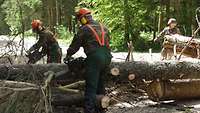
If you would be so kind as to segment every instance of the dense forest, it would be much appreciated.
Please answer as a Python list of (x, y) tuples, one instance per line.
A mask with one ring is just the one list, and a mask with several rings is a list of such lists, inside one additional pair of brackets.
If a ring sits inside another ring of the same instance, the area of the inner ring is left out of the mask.
[(159, 44), (154, 44), (152, 41), (161, 30), (165, 27), (167, 22), (169, 18), (173, 17), (177, 19), (178, 23), (178, 27), (180, 28), (182, 35), (191, 36), (193, 31), (196, 29), (197, 25), (195, 18), (195, 9), (200, 6), (200, 0), (0, 0), (1, 9), (0, 12), (0, 35), (20, 35), (25, 33), (25, 37), (31, 34), (31, 26), (30, 24), (33, 19), (41, 19), (46, 26), (57, 34), (58, 34), (59, 38), (66, 39), (72, 38), (71, 36), (76, 32), (77, 22), (74, 15), (77, 8), (82, 7), (86, 7), (92, 10), (94, 15), (95, 19), (104, 23), (109, 29), (111, 33), (112, 39), (111, 46), (114, 51), (122, 51), (126, 50), (126, 46), (128, 41), (132, 40), (136, 51), (145, 51), (152, 47), (154, 50), (158, 50), (160, 46)]

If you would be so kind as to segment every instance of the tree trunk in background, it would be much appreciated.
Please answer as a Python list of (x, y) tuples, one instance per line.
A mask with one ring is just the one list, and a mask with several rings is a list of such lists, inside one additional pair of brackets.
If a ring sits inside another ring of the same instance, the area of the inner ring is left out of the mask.
[(175, 0), (174, 5), (174, 6), (176, 17), (177, 20), (180, 20), (180, 11), (181, 5), (180, 4), (180, 0)]
[(56, 8), (55, 6), (56, 10), (56, 25), (60, 24), (59, 23), (59, 2), (56, 0), (55, 0), (56, 4)]
[(153, 41), (156, 37), (157, 27), (157, 18), (158, 16), (156, 12), (155, 11), (154, 18), (154, 24), (153, 37)]
[(66, 19), (68, 27), (68, 30), (71, 34), (72, 30), (72, 16), (70, 15), (66, 15)]
[[(191, 8), (189, 9), (189, 13), (188, 20), (189, 24), (187, 24), (191, 27), (189, 28), (190, 30), (190, 36), (192, 36), (192, 35), (195, 30), (194, 25), (195, 13), (194, 15), (195, 9), (196, 8)], [(188, 8), (192, 6), (194, 7), (193, 1), (191, 0), (187, 1), (190, 2), (188, 4)]]
[(49, 23), (48, 18), (47, 5), (45, 4), (47, 4), (46, 0), (42, 0), (42, 20), (44, 25), (45, 23), (45, 25)]
[(70, 1), (72, 0), (66, 0), (68, 1), (63, 1), (64, 6), (62, 7), (64, 8), (63, 11), (64, 15), (63, 13), (64, 23), (65, 25), (66, 23), (66, 28), (69, 32), (73, 33), (71, 32), (74, 32), (75, 26), (73, 24), (73, 20), (72, 16), (73, 16), (75, 12), (75, 8), (78, 3), (78, 1), (76, 0)]
[(45, 25), (49, 27), (51, 31), (52, 30), (55, 34), (55, 28), (53, 28), (57, 25), (62, 25), (66, 26), (67, 30), (69, 30), (71, 33), (73, 28), (72, 23), (72, 16), (74, 12), (74, 9), (78, 2), (77, 0), (72, 0), (74, 1), (68, 0), (42, 0), (43, 7), (42, 5), (43, 10), (43, 14), (42, 19)]
[(163, 22), (164, 16), (163, 18), (164, 14), (163, 15), (164, 11), (164, 0), (160, 0), (160, 11), (158, 25), (158, 32), (160, 32), (163, 28)]
[[(182, 0), (181, 3), (181, 8), (180, 12), (181, 10), (180, 14), (181, 13), (180, 17), (178, 21), (182, 27), (183, 26), (185, 29), (185, 34), (183, 35), (191, 36), (193, 32), (196, 28), (195, 15), (195, 10), (197, 7), (197, 2), (195, 2), (192, 0)], [(175, 4), (174, 8), (176, 6)]]
[(17, 4), (20, 11), (20, 16), (19, 14), (20, 18), (21, 29), (20, 33), (21, 31), (20, 35), (21, 33), (21, 46), (22, 44), (21, 51), (21, 56), (23, 56), (24, 50), (24, 38), (25, 32), (24, 34), (25, 30), (25, 26), (24, 21), (23, 10), (21, 4), (22, 3), (18, 0), (17, 1), (18, 4)]
[(55, 33), (54, 25), (55, 27), (56, 25), (57, 17), (56, 8), (57, 10), (56, 5), (56, 1), (58, 0), (49, 0), (49, 8), (48, 6), (49, 13), (49, 17), (50, 21), (49, 26), (50, 24), (50, 29)]
[(129, 19), (128, 15), (129, 17), (128, 12), (128, 0), (124, 0), (124, 19), (125, 25), (124, 29), (125, 31), (124, 35), (125, 39), (125, 44), (126, 46), (127, 42), (129, 42), (130, 39), (129, 34), (129, 20), (127, 19)]
[(196, 0), (197, 2), (197, 7), (200, 7), (200, 0)]
[[(200, 0), (196, 0), (196, 7), (200, 7)], [(194, 24), (196, 28), (199, 27), (196, 22), (196, 21), (195, 19), (195, 24)], [(200, 19), (200, 11), (197, 16), (198, 16), (198, 19)], [(198, 34), (199, 36), (199, 33)]]
[(166, 16), (168, 20), (171, 16), (170, 11), (170, 0), (165, 0), (166, 4)]

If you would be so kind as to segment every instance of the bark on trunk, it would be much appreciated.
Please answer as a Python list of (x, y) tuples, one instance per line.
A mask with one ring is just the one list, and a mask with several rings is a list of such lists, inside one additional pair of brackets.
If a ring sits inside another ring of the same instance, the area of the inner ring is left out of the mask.
[[(74, 106), (74, 105), (78, 107), (84, 107), (84, 94), (83, 92), (75, 93), (56, 93), (54, 92), (52, 96), (52, 105), (55, 106)], [(106, 96), (100, 95), (99, 95), (96, 97), (97, 101), (97, 105), (101, 107), (106, 108), (109, 106), (110, 106), (110, 104), (114, 103), (114, 100), (113, 100)]]
[(165, 41), (167, 41), (172, 44), (178, 44), (183, 46), (187, 44), (186, 43), (191, 40), (191, 41), (191, 45), (188, 46), (195, 48), (198, 44), (199, 45), (200, 44), (200, 40), (196, 38), (191, 39), (193, 40), (190, 39), (193, 37), (188, 37), (180, 35), (166, 35), (165, 37)]
[(44, 73), (48, 71), (58, 72), (63, 71), (69, 72), (67, 71), (69, 70), (67, 66), (68, 65), (62, 64), (48, 64), (44, 65), (40, 64), (33, 65), (29, 65), (25, 64), (27, 65), (14, 65), (8, 66), (4, 65), (0, 65), (0, 79), (2, 80), (7, 79), (7, 80), (24, 81), (36, 82), (40, 82), (44, 81), (45, 78), (47, 78), (47, 76), (44, 76)]
[[(182, 51), (182, 50), (187, 44), (191, 39), (191, 37), (187, 37), (179, 35), (166, 35), (165, 38), (165, 42), (163, 44), (163, 48), (164, 48), (169, 50), (168, 54), (169, 52), (170, 54), (170, 50), (173, 54), (175, 44), (176, 46), (176, 52), (179, 53)], [(200, 48), (200, 40), (198, 39), (192, 39), (191, 44), (187, 46), (186, 50), (182, 53), (186, 56), (194, 58), (199, 58), (199, 52), (198, 52)]]
[[(111, 64), (111, 68), (113, 68), (118, 69), (119, 77), (118, 75), (119, 80), (128, 80), (128, 78), (140, 79), (153, 80), (157, 79), (158, 78), (163, 80), (168, 79), (185, 79), (189, 78), (193, 79), (200, 78), (200, 63), (184, 62), (174, 62), (174, 61), (172, 62), (133, 62), (129, 62), (123, 63), (124, 62), (114, 63)], [(115, 76), (117, 75), (115, 72)]]
[[(135, 79), (140, 79), (153, 80), (158, 78), (162, 79), (166, 79), (195, 78), (200, 78), (200, 62), (195, 63), (189, 62), (147, 62), (138, 61), (134, 62), (112, 62), (108, 71), (110, 74), (110, 68), (111, 70), (115, 69), (116, 74), (113, 74), (105, 76), (105, 80), (108, 82), (109, 81), (126, 81), (130, 79), (128, 78)], [(63, 81), (68, 82), (68, 84), (84, 79), (84, 67), (80, 66), (80, 62), (79, 64), (78, 61), (76, 65), (74, 65), (73, 70), (69, 71), (68, 66), (64, 64), (47, 64), (25, 65), (16, 65), (8, 66), (0, 65), (0, 79), (16, 80), (21, 81), (25, 81), (38, 82), (43, 81), (48, 77), (43, 74), (48, 71), (52, 71), (55, 72), (55, 75), (62, 75), (64, 76), (57, 77), (56, 80), (59, 81)]]

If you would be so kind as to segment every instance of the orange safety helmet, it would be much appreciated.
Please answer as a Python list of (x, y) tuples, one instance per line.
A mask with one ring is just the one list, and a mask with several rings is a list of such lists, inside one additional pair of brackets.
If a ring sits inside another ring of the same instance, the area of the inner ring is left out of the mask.
[(84, 16), (88, 14), (91, 14), (91, 11), (89, 9), (85, 8), (81, 8), (76, 14), (76, 15), (79, 20)]
[(40, 20), (33, 20), (31, 24), (32, 25), (32, 29), (36, 29), (43, 24), (42, 23)]

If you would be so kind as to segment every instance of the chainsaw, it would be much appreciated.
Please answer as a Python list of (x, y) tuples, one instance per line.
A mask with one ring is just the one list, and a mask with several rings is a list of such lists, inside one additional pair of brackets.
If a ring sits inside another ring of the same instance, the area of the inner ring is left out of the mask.
[(29, 60), (28, 60), (27, 64), (34, 64), (46, 55), (44, 51), (34, 50), (34, 51), (26, 55), (26, 58), (27, 56)]
[(75, 58), (72, 57), (72, 58), (68, 60), (64, 60), (64, 63), (68, 65), (70, 71), (74, 72), (78, 72), (79, 71), (85, 67), (85, 58), (81, 57)]

